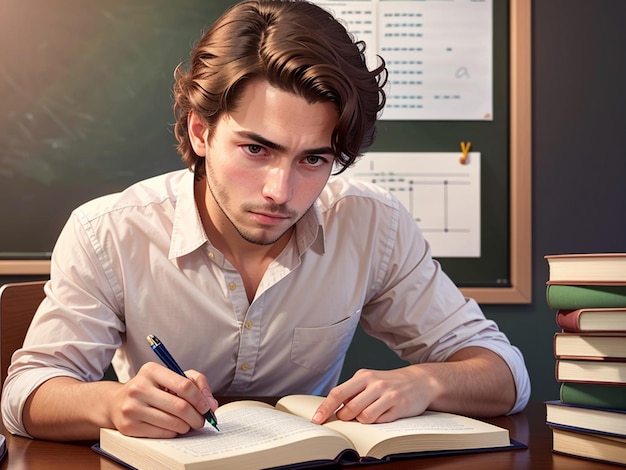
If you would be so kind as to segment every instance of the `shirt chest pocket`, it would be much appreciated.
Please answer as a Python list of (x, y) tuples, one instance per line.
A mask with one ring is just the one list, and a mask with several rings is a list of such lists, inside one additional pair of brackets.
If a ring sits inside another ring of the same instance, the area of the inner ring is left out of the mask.
[(360, 317), (360, 309), (347, 318), (337, 323), (327, 326), (312, 328), (296, 328), (294, 332), (291, 350), (291, 361), (295, 364), (322, 374), (338, 363), (343, 363), (344, 357), (351, 342)]

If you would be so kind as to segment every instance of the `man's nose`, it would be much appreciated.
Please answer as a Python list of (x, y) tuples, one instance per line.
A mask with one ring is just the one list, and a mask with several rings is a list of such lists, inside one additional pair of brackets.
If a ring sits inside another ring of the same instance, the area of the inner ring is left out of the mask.
[(291, 177), (290, 170), (281, 166), (277, 166), (267, 170), (263, 192), (264, 197), (272, 200), (276, 204), (283, 204), (291, 200), (293, 193), (293, 186), (290, 180)]

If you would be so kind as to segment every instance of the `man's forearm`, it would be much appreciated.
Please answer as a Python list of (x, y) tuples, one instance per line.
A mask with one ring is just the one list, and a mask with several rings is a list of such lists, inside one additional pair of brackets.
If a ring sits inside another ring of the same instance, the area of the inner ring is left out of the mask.
[(486, 417), (502, 415), (512, 410), (516, 400), (516, 389), (512, 373), (503, 359), (492, 351), (479, 347), (469, 347), (459, 351), (449, 358), (448, 362), (421, 364), (408, 367), (415, 367), (424, 368), (437, 385), (438, 394), (429, 405), (430, 409), (480, 417)]
[(112, 394), (121, 384), (111, 381), (104, 381), (88, 383), (81, 382), (69, 377), (56, 377), (44, 383), (30, 395), (26, 403), (23, 414), (24, 425), (27, 431), (32, 437), (59, 441), (64, 440), (89, 440), (98, 439), (100, 427), (112, 427), (107, 410), (107, 403)]

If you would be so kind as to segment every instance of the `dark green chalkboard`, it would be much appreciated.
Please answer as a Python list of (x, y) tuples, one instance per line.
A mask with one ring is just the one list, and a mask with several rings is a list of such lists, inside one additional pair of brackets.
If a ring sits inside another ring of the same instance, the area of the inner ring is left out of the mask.
[[(45, 272), (52, 247), (72, 208), (94, 197), (119, 190), (140, 179), (183, 167), (176, 152), (172, 129), (171, 90), (174, 68), (188, 57), (189, 51), (204, 30), (233, 0), (105, 0), (89, 2), (82, 0), (4, 0), (0, 5), (0, 224), (0, 273), (21, 274)], [(512, 93), (517, 93), (511, 67), (515, 25), (510, 19), (529, 8), (529, 0), (494, 1), (494, 119), (490, 121), (380, 121), (378, 139), (372, 151), (423, 151), (460, 152), (459, 141), (472, 141), (472, 151), (481, 152), (482, 164), (482, 245), (480, 258), (440, 259), (444, 268), (458, 285), (483, 302), (529, 302), (530, 293), (520, 295), (519, 250), (516, 239), (526, 229), (514, 220), (519, 215), (512, 202), (515, 197), (513, 133), (520, 133), (514, 122)]]

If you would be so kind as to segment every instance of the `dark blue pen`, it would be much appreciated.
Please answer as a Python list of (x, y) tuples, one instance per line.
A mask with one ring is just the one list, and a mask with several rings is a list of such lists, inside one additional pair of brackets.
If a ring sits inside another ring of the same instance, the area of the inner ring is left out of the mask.
[[(177, 363), (163, 344), (155, 335), (149, 335), (147, 339), (152, 349), (161, 360), (166, 367), (184, 377), (186, 377), (184, 372)], [(210, 408), (204, 415), (206, 419), (215, 429), (219, 431), (216, 418), (212, 410)]]

